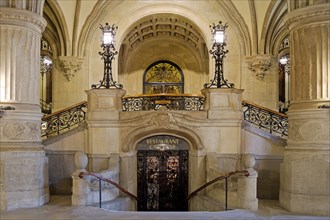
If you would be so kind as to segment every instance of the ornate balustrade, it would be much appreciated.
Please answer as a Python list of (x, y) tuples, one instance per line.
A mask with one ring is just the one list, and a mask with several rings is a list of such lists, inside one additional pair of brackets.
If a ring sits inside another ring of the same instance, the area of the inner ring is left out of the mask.
[(203, 110), (204, 96), (200, 95), (190, 94), (170, 94), (162, 93), (160, 94), (145, 94), (130, 96), (126, 96), (122, 98), (123, 104), (123, 111), (141, 111), (156, 110), (160, 108), (158, 107), (165, 106), (169, 110), (178, 110), (195, 111), (199, 111)]
[[(156, 110), (163, 106), (170, 110), (202, 111), (205, 97), (201, 95), (185, 94), (142, 94), (144, 95), (127, 96), (123, 97), (122, 101), (123, 107), (123, 111), (141, 111)], [(271, 134), (279, 134), (281, 137), (288, 136), (288, 119), (286, 115), (258, 105), (254, 103), (245, 100), (242, 102), (243, 108), (243, 116), (245, 121), (255, 125), (262, 129), (267, 131)], [(57, 112), (47, 115), (42, 118), (42, 137), (54, 134), (58, 134), (65, 131), (82, 122), (85, 121), (85, 116), (86, 112), (82, 109), (87, 106), (87, 102), (84, 101)]]
[(243, 112), (244, 120), (259, 127), (259, 129), (263, 129), (268, 131), (271, 134), (275, 133), (280, 135), (281, 137), (286, 136), (288, 136), (288, 119), (287, 115), (277, 112), (267, 108), (263, 107), (251, 102), (245, 100), (242, 102), (243, 108)]
[(41, 112), (45, 114), (51, 114), (52, 106), (52, 104), (50, 103), (48, 103), (44, 100), (40, 99), (40, 102)]
[(85, 114), (86, 112), (82, 108), (87, 107), (87, 103), (88, 102), (84, 101), (79, 103), (59, 111), (53, 113), (43, 117), (42, 120), (42, 136), (47, 136), (54, 134), (58, 134), (67, 130), (71, 128), (81, 122), (85, 121)]

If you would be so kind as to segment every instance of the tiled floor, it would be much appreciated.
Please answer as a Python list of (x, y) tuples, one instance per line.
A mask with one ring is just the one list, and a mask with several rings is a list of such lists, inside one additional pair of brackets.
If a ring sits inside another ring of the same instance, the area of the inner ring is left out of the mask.
[(93, 207), (75, 207), (71, 206), (70, 196), (52, 196), (50, 203), (38, 208), (24, 209), (20, 209), (0, 214), (0, 219), (3, 220), (15, 219), (20, 220), (51, 220), (60, 219), (64, 220), (68, 219), (81, 220), (103, 220), (107, 219), (116, 220), (166, 220), (164, 219), (179, 220), (215, 220), (219, 219), (228, 220), (252, 220), (254, 219), (261, 220), (329, 220), (329, 217), (299, 215), (292, 213), (286, 211), (279, 206), (278, 201), (269, 201), (259, 200), (259, 210), (256, 212), (251, 212), (247, 210), (236, 210), (221, 212), (119, 212), (106, 210)]

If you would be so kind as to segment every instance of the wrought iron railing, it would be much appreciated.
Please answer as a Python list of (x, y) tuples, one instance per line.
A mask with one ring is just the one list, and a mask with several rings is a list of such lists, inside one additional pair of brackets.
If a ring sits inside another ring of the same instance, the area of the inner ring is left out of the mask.
[(45, 136), (47, 137), (53, 134), (60, 134), (60, 133), (72, 128), (73, 127), (84, 121), (85, 121), (85, 113), (86, 113), (83, 108), (87, 107), (87, 103), (88, 102), (84, 101), (64, 109), (45, 116), (42, 119), (42, 125), (41, 132), (43, 137)]
[(131, 193), (117, 183), (109, 179), (102, 177), (102, 175), (100, 174), (89, 172), (80, 172), (79, 175), (80, 178), (82, 178), (85, 176), (91, 176), (97, 178), (99, 182), (99, 207), (102, 208), (102, 181), (110, 184), (114, 186), (127, 195), (136, 201), (137, 201), (137, 196)]
[(242, 170), (244, 171), (236, 171), (228, 173), (228, 174), (217, 177), (203, 185), (195, 190), (189, 194), (187, 199), (188, 201), (193, 197), (197, 195), (197, 193), (204, 189), (210, 185), (211, 185), (221, 180), (225, 179), (225, 210), (228, 210), (228, 178), (237, 174), (243, 174), (247, 177), (249, 176), (249, 172), (246, 170)]
[(123, 104), (123, 111), (141, 111), (156, 110), (160, 108), (161, 106), (165, 106), (168, 110), (178, 110), (195, 111), (199, 111), (203, 110), (204, 96), (200, 95), (188, 94), (168, 94), (162, 93), (160, 94), (144, 94), (132, 96), (126, 96), (122, 98)]
[(254, 103), (245, 100), (242, 102), (243, 108), (243, 112), (244, 120), (259, 127), (259, 129), (262, 129), (267, 131), (271, 134), (276, 133), (274, 134), (278, 134), (282, 137), (287, 137), (288, 135), (288, 118), (286, 114), (283, 114), (264, 107), (258, 105)]
[(40, 103), (41, 111), (43, 114), (51, 114), (52, 108), (52, 104), (50, 103), (48, 103), (44, 100), (40, 99)]

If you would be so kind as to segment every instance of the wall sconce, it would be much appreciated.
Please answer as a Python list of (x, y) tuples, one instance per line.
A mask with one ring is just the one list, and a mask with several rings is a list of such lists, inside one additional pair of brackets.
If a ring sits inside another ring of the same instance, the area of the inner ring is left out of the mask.
[(90, 87), (93, 89), (97, 89), (104, 88), (108, 89), (112, 87), (114, 87), (118, 89), (122, 89), (124, 85), (120, 84), (117, 84), (117, 82), (113, 80), (112, 71), (112, 60), (115, 58), (113, 57), (119, 53), (116, 50), (114, 45), (115, 39), (116, 30), (119, 28), (113, 24), (111, 27), (107, 22), (104, 26), (100, 25), (100, 29), (102, 30), (102, 38), (101, 47), (103, 48), (103, 52), (99, 52), (99, 54), (104, 61), (104, 73), (103, 80), (100, 81), (100, 84), (94, 84)]
[(4, 106), (6, 107), (0, 106), (0, 117), (1, 119), (4, 114), (6, 110), (15, 110), (15, 108), (11, 106)]
[(223, 59), (225, 56), (229, 51), (228, 50), (224, 50), (224, 48), (227, 44), (226, 43), (226, 29), (228, 26), (228, 24), (222, 25), (221, 21), (220, 20), (218, 25), (213, 24), (213, 26), (210, 25), (212, 36), (213, 34), (213, 43), (212, 50), (209, 51), (212, 56), (215, 60), (215, 72), (214, 79), (210, 81), (212, 82), (210, 83), (206, 83), (204, 84), (204, 88), (210, 88), (215, 86), (217, 88), (227, 87), (228, 88), (233, 88), (234, 84), (233, 83), (229, 83), (224, 79), (223, 68)]

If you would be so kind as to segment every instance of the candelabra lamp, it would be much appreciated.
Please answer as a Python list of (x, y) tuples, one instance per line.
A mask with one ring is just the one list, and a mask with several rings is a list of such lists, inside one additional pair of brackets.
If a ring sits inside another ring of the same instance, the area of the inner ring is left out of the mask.
[(212, 88), (210, 87), (222, 88), (226, 87), (229, 88), (233, 88), (234, 84), (233, 83), (229, 83), (224, 78), (223, 67), (223, 60), (229, 51), (224, 49), (224, 48), (227, 44), (226, 43), (226, 29), (229, 25), (227, 23), (223, 25), (221, 21), (217, 25), (213, 24), (213, 26), (210, 25), (212, 36), (213, 34), (213, 43), (212, 50), (209, 51), (212, 56), (215, 60), (215, 73), (214, 78), (210, 83), (206, 83), (204, 84), (204, 88)]
[(114, 58), (114, 56), (118, 54), (118, 53), (115, 48), (114, 41), (115, 43), (115, 35), (118, 28), (118, 27), (113, 24), (111, 27), (107, 22), (104, 26), (100, 25), (100, 28), (102, 32), (102, 38), (101, 47), (103, 48), (103, 52), (99, 52), (99, 54), (104, 61), (104, 73), (103, 80), (100, 80), (100, 84), (94, 84), (90, 87), (93, 89), (97, 89), (104, 88), (109, 89), (112, 87), (114, 87), (118, 89), (122, 89), (123, 85), (122, 84), (118, 84), (117, 82), (113, 80), (112, 71), (112, 62)]

